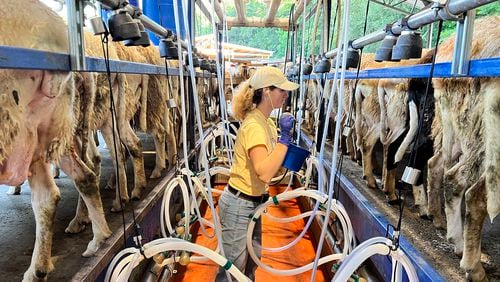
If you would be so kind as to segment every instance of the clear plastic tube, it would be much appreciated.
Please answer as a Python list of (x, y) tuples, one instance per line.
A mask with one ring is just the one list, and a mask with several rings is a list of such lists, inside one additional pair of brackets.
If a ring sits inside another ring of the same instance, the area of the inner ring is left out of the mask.
[[(143, 250), (144, 256), (141, 254), (139, 249), (133, 248), (126, 249), (120, 252), (122, 259), (118, 262), (119, 258), (117, 255), (108, 269), (105, 280), (107, 282), (123, 282), (128, 281), (129, 278), (132, 271), (145, 257), (150, 258), (159, 253), (167, 251), (179, 250), (197, 253), (209, 259), (222, 267), (227, 267), (227, 259), (215, 252), (205, 247), (198, 245), (176, 238), (162, 238), (150, 242), (144, 245)], [(238, 281), (249, 281), (251, 280), (240, 272), (234, 265), (229, 265), (228, 272)], [(128, 255), (125, 257), (122, 255)]]
[[(212, 191), (209, 180), (206, 183), (208, 190), (208, 202), (213, 218), (215, 232), (221, 253), (224, 255), (224, 251), (222, 247), (221, 232), (215, 208), (213, 204)], [(193, 88), (193, 92), (197, 94), (195, 75), (195, 71), (193, 67), (193, 52), (191, 42), (188, 41), (187, 47), (191, 82)], [(203, 130), (201, 122), (200, 112), (200, 108), (198, 99), (193, 99), (195, 108), (196, 124), (200, 135), (202, 135)], [(184, 28), (188, 40), (190, 38), (187, 11), (185, 7), (185, 1), (181, 1), (181, 9), (183, 18)], [(206, 156), (206, 151), (205, 144), (201, 141), (201, 154), (203, 155), (202, 160), (205, 168), (204, 172), (207, 179), (209, 178), (208, 163)], [(177, 27), (177, 35), (179, 39), (180, 37), (179, 8), (177, 1), (173, 1), (174, 7), (174, 13), (175, 23)], [(179, 59), (183, 58), (182, 57), (180, 41), (178, 43), (178, 51)], [(221, 68), (218, 67), (218, 73)], [(219, 81), (221, 81), (219, 75), (218, 76)]]
[[(352, 244), (351, 240), (353, 239), (352, 230), (352, 226), (349, 219), (344, 212), (346, 210), (341, 207), (337, 201), (332, 201), (330, 208), (337, 214), (344, 233), (344, 240), (343, 253), (330, 255), (319, 259), (317, 265), (320, 265), (330, 261), (338, 261), (342, 259), (347, 255), (347, 251)], [(255, 221), (251, 219), (247, 232), (247, 249), (250, 256), (258, 266), (269, 272), (278, 275), (296, 275), (304, 272), (316, 267), (313, 262), (301, 267), (285, 270), (280, 270), (269, 267), (260, 261), (255, 252), (252, 240), (252, 235), (255, 225)], [(321, 203), (325, 202), (327, 198), (325, 194), (315, 190), (295, 190), (277, 195), (275, 200), (283, 201), (302, 196), (312, 198)], [(271, 199), (257, 207), (254, 214), (254, 218), (258, 218), (267, 207), (274, 204), (274, 200)]]
[[(299, 235), (293, 240), (289, 243), (283, 246), (279, 247), (272, 248), (264, 247), (260, 246), (261, 249), (270, 252), (280, 252), (288, 249), (295, 245), (301, 240), (308, 230), (315, 216), (316, 212), (318, 212), (319, 204), (321, 203), (317, 202), (316, 203), (314, 208), (312, 212), (307, 212), (311, 214), (305, 226)], [(326, 213), (322, 213), (323, 215)]]
[[(335, 180), (335, 176), (337, 172), (337, 162), (340, 131), (340, 124), (343, 108), (343, 99), (345, 75), (347, 60), (348, 41), (350, 17), (350, 0), (344, 0), (344, 7), (342, 32), (341, 37), (343, 53), (342, 60), (342, 66), (340, 82), (340, 89), (338, 93), (337, 106), (337, 115), (336, 120), (338, 121), (335, 126), (335, 133), (331, 164), (332, 164), (329, 184), (327, 206), (330, 206), (333, 196), (333, 185)], [(323, 245), (324, 240), (328, 226), (328, 222), (324, 220), (316, 251), (314, 266), (311, 277), (311, 281), (314, 281), (317, 269), (317, 263), (319, 259)], [(335, 68), (334, 80), (332, 84), (330, 96), (326, 113), (326, 117), (329, 117), (333, 106), (333, 95), (335, 95), (340, 61), (337, 57)], [(320, 152), (325, 152), (326, 134), (323, 133)], [(318, 185), (321, 187), (323, 179), (322, 178), (322, 170), (319, 170)], [(324, 132), (327, 132), (329, 122), (329, 118), (326, 118), (324, 128), (325, 128)], [(319, 163), (323, 163), (323, 154), (320, 154)], [(330, 209), (327, 209), (327, 218), (329, 217)], [(346, 249), (343, 250), (345, 253)]]
[[(184, 210), (185, 216), (189, 216), (190, 212), (190, 208), (189, 195), (187, 186), (181, 176), (177, 176), (170, 181), (165, 189), (162, 203), (161, 207), (160, 220), (160, 224), (162, 235), (163, 237), (167, 237), (175, 232), (170, 221), (170, 212), (168, 206), (172, 192), (176, 187), (180, 188), (182, 193), (184, 206)], [(185, 230), (189, 230), (189, 220), (185, 220), (184, 227), (185, 225)], [(165, 224), (168, 231), (168, 235), (165, 229)]]
[[(396, 268), (396, 273), (395, 277), (392, 277), (391, 281), (402, 281), (402, 275), (401, 266), (406, 272), (410, 282), (415, 282), (419, 281), (416, 271), (408, 258), (400, 248), (395, 251), (391, 251), (393, 244), (390, 239), (383, 237), (374, 237), (364, 242), (357, 247), (353, 251), (342, 263), (336, 273), (332, 281), (339, 282), (347, 281), (354, 272), (365, 260), (374, 255), (390, 255), (393, 262), (393, 268)], [(395, 262), (397, 262), (399, 266), (395, 265)]]
[[(318, 173), (320, 164), (319, 166), (318, 158), (314, 156), (310, 156), (306, 161), (307, 166), (304, 178), (305, 176), (305, 180), (304, 187), (309, 188), (310, 181), (312, 174), (312, 173), (314, 167)], [(326, 189), (328, 182), (324, 182), (326, 183), (320, 187), (318, 185), (318, 190), (324, 193), (326, 193)], [(322, 173), (326, 175), (326, 170), (324, 166), (325, 165), (321, 165)]]

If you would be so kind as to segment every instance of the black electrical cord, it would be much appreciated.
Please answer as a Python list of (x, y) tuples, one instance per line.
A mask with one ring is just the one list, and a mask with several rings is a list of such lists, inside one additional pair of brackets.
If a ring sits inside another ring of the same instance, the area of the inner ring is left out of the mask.
[[(438, 47), (442, 30), (443, 22), (444, 21), (440, 20), (438, 26), (438, 31), (436, 39), (435, 48), (433, 54), (431, 66), (429, 75), (427, 79), (427, 83), (424, 98), (421, 104), (425, 106), (427, 103), (428, 96), (429, 94), (435, 67), (435, 63), (438, 50)], [(414, 141), (410, 155), (408, 166), (412, 167), (415, 165), (417, 152), (417, 143), (418, 142)], [(420, 110), (419, 114), (420, 120), (419, 118), (418, 128), (415, 140), (417, 140), (419, 135), (421, 134), (424, 120), (423, 117), (425, 109), (423, 106)]]
[(272, 182), (267, 185), (272, 186), (273, 186), (281, 182), (284, 178), (288, 172), (290, 170), (286, 169), (285, 173), (283, 175), (280, 179), (275, 181), (276, 182)]
[[(167, 58), (164, 58), (165, 70), (166, 74), (167, 96), (168, 100), (174, 100), (173, 97), (173, 89), (171, 84), (170, 83), (170, 78), (168, 64)], [(173, 117), (172, 121), (173, 123), (173, 130), (174, 136), (178, 136), (176, 134), (176, 132), (178, 128), (174, 125), (176, 125), (177, 115), (176, 108), (172, 108), (168, 107), (172, 111)], [(177, 151), (175, 155), (175, 159), (176, 175), (177, 175), (181, 174), (179, 164), (179, 157), (177, 153)]]
[[(428, 75), (427, 80), (426, 91), (424, 97), (423, 104), (425, 106), (428, 95), (430, 91), (430, 86), (432, 81), (439, 42), (442, 29), (443, 21), (441, 20), (439, 21), (437, 38), (432, 60), (429, 76)], [(405, 194), (403, 198), (401, 188), (398, 188), (399, 216), (398, 222), (396, 228), (395, 226), (395, 231), (399, 232), (401, 229), (404, 208), (407, 190), (403, 190)], [(410, 156), (409, 165), (415, 162), (416, 158), (417, 151), (416, 141), (414, 141), (411, 152)], [(417, 139), (421, 132), (423, 125), (423, 120), (422, 116), (424, 112), (424, 106), (420, 110), (420, 116), (416, 138)], [(393, 239), (395, 245), (393, 250), (396, 250), (399, 246), (399, 236)]]
[[(119, 168), (118, 165), (118, 154), (122, 152), (118, 148), (116, 139), (121, 140), (120, 131), (119, 127), (116, 126), (116, 111), (114, 103), (113, 88), (112, 86), (111, 75), (109, 53), (109, 44), (108, 33), (106, 33), (101, 36), (101, 40), (106, 70), (106, 73), (109, 86), (110, 104), (110, 108), (112, 122), (113, 140), (113, 147), (115, 151), (115, 169), (118, 195), (120, 200), (119, 200), (122, 217), (124, 242), (124, 247), (128, 246), (127, 245), (126, 229), (125, 214), (124, 208), (121, 199), (121, 187), (119, 178), (118, 173)], [(132, 207), (132, 215), (134, 226), (135, 238), (136, 238), (135, 242), (138, 248), (141, 249), (141, 253), (144, 255), (142, 251), (142, 242), (141, 229), (136, 220), (135, 210)], [(125, 145), (120, 142), (120, 145)]]
[[(359, 76), (361, 65), (363, 52), (363, 48), (360, 48), (360, 52), (358, 64), (356, 72), (355, 84), (353, 90), (351, 94), (351, 101), (349, 104), (349, 110), (347, 119), (346, 123), (346, 127), (350, 127), (352, 120), (352, 116), (355, 103), (355, 98), (354, 96), (356, 92), (359, 80)], [(337, 170), (335, 173), (334, 186), (335, 184), (334, 194), (334, 198), (338, 200), (340, 188), (340, 177), (342, 173), (344, 155), (341, 153), (337, 163)], [(367, 29), (368, 16), (370, 7), (370, 0), (368, 0), (365, 11), (365, 18), (363, 30), (363, 37), (366, 33)], [(341, 121), (336, 122), (342, 122)]]
[[(339, 31), (334, 29), (336, 28), (332, 28), (332, 33), (330, 38), (330, 42), (329, 42), (327, 50), (328, 48), (329, 50), (333, 43), (333, 40), (335, 33)], [(336, 24), (339, 8), (339, 1), (337, 1), (337, 3), (334, 16), (333, 22), (333, 26), (335, 27), (335, 22)]]

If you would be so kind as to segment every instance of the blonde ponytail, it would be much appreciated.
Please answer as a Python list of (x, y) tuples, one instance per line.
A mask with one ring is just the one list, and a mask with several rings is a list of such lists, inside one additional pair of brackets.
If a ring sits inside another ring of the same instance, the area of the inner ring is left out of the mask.
[(240, 121), (243, 121), (249, 111), (254, 110), (255, 106), (253, 102), (254, 89), (251, 88), (249, 80), (248, 80), (239, 85), (238, 87), (232, 101), (232, 109), (233, 117)]

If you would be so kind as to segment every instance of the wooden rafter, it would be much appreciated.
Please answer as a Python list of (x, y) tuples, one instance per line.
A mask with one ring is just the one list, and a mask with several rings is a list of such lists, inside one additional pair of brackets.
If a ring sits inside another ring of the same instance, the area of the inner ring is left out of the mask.
[(216, 16), (217, 14), (218, 21), (219, 23), (223, 21), (224, 15), (224, 14), (220, 5), (219, 0), (196, 0), (196, 2), (202, 13), (205, 15), (207, 19), (211, 22), (212, 1), (214, 1), (213, 6), (214, 4), (214, 9)]
[(254, 17), (246, 18), (246, 21), (242, 22), (239, 21), (238, 18), (232, 17), (227, 17), (227, 23), (229, 28), (234, 27), (273, 27), (280, 28), (286, 30), (288, 29), (288, 19), (286, 18), (275, 18), (274, 21), (270, 22), (266, 22), (266, 19)]
[(278, 9), (281, 3), (281, 0), (271, 0), (269, 6), (269, 7), (265, 20), (265, 22), (269, 23), (273, 22)]
[(223, 22), (224, 16), (225, 15), (223, 11), (222, 10), (222, 9), (218, 0), (211, 0), (209, 1), (214, 1), (215, 12), (217, 15), (219, 19), (219, 22)]
[(245, 23), (246, 19), (245, 12), (245, 0), (234, 0), (236, 10), (237, 14), (237, 18), (240, 23)]
[(309, 5), (310, 0), (299, 0), (298, 4), (295, 7), (295, 11), (293, 15), (293, 21), (296, 22), (302, 13), (304, 9), (304, 6), (305, 4), (307, 8), (308, 3)]
[(196, 0), (196, 4), (197, 4), (200, 10), (205, 16), (209, 21), (210, 23), (212, 20), (211, 13), (209, 11), (202, 0)]

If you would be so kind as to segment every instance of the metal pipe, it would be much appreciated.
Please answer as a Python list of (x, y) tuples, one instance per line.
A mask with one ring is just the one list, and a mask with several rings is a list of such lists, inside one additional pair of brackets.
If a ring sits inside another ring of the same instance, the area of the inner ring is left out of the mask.
[(469, 71), (469, 65), (471, 53), (471, 47), (475, 15), (475, 10), (471, 10), (467, 12), (464, 22), (457, 22), (455, 41), (451, 71), (452, 75), (459, 75), (466, 76)]
[(162, 37), (166, 38), (172, 36), (172, 32), (166, 29), (148, 17), (142, 14), (136, 18), (140, 19), (143, 24), (145, 28)]
[(107, 7), (104, 8), (108, 8), (112, 10), (118, 9), (120, 7), (121, 1), (119, 0), (97, 0)]
[[(172, 32), (168, 30), (151, 19), (142, 13), (140, 9), (129, 4), (122, 8), (133, 17), (139, 19), (143, 24), (145, 28), (156, 34), (161, 37), (166, 38), (172, 36)], [(103, 8), (108, 9), (115, 10), (111, 7), (120, 7), (120, 0), (97, 0), (104, 5)], [(183, 49), (187, 49), (187, 43), (181, 39), (177, 38), (176, 40), (180, 41)]]
[(71, 69), (75, 71), (80, 71), (86, 69), (85, 62), (85, 50), (83, 30), (83, 22), (84, 22), (82, 1), (68, 1), (67, 4), (68, 33), (69, 43), (69, 52), (71, 65)]
[(434, 23), (431, 23), (429, 26), (428, 34), (427, 39), (427, 48), (432, 48), (433, 35)]
[[(441, 20), (448, 20), (453, 18), (457, 15), (461, 14), (475, 8), (498, 1), (496, 0), (450, 0), (446, 6), (425, 9), (409, 17), (407, 22), (410, 29), (417, 29), (422, 26)], [(352, 42), (352, 47), (355, 49), (359, 49), (365, 46), (382, 40), (385, 36), (385, 30), (379, 30), (357, 39)], [(401, 34), (402, 28), (397, 21), (392, 27), (391, 32), (395, 35)], [(332, 50), (326, 53), (328, 58), (332, 58), (337, 52)]]

